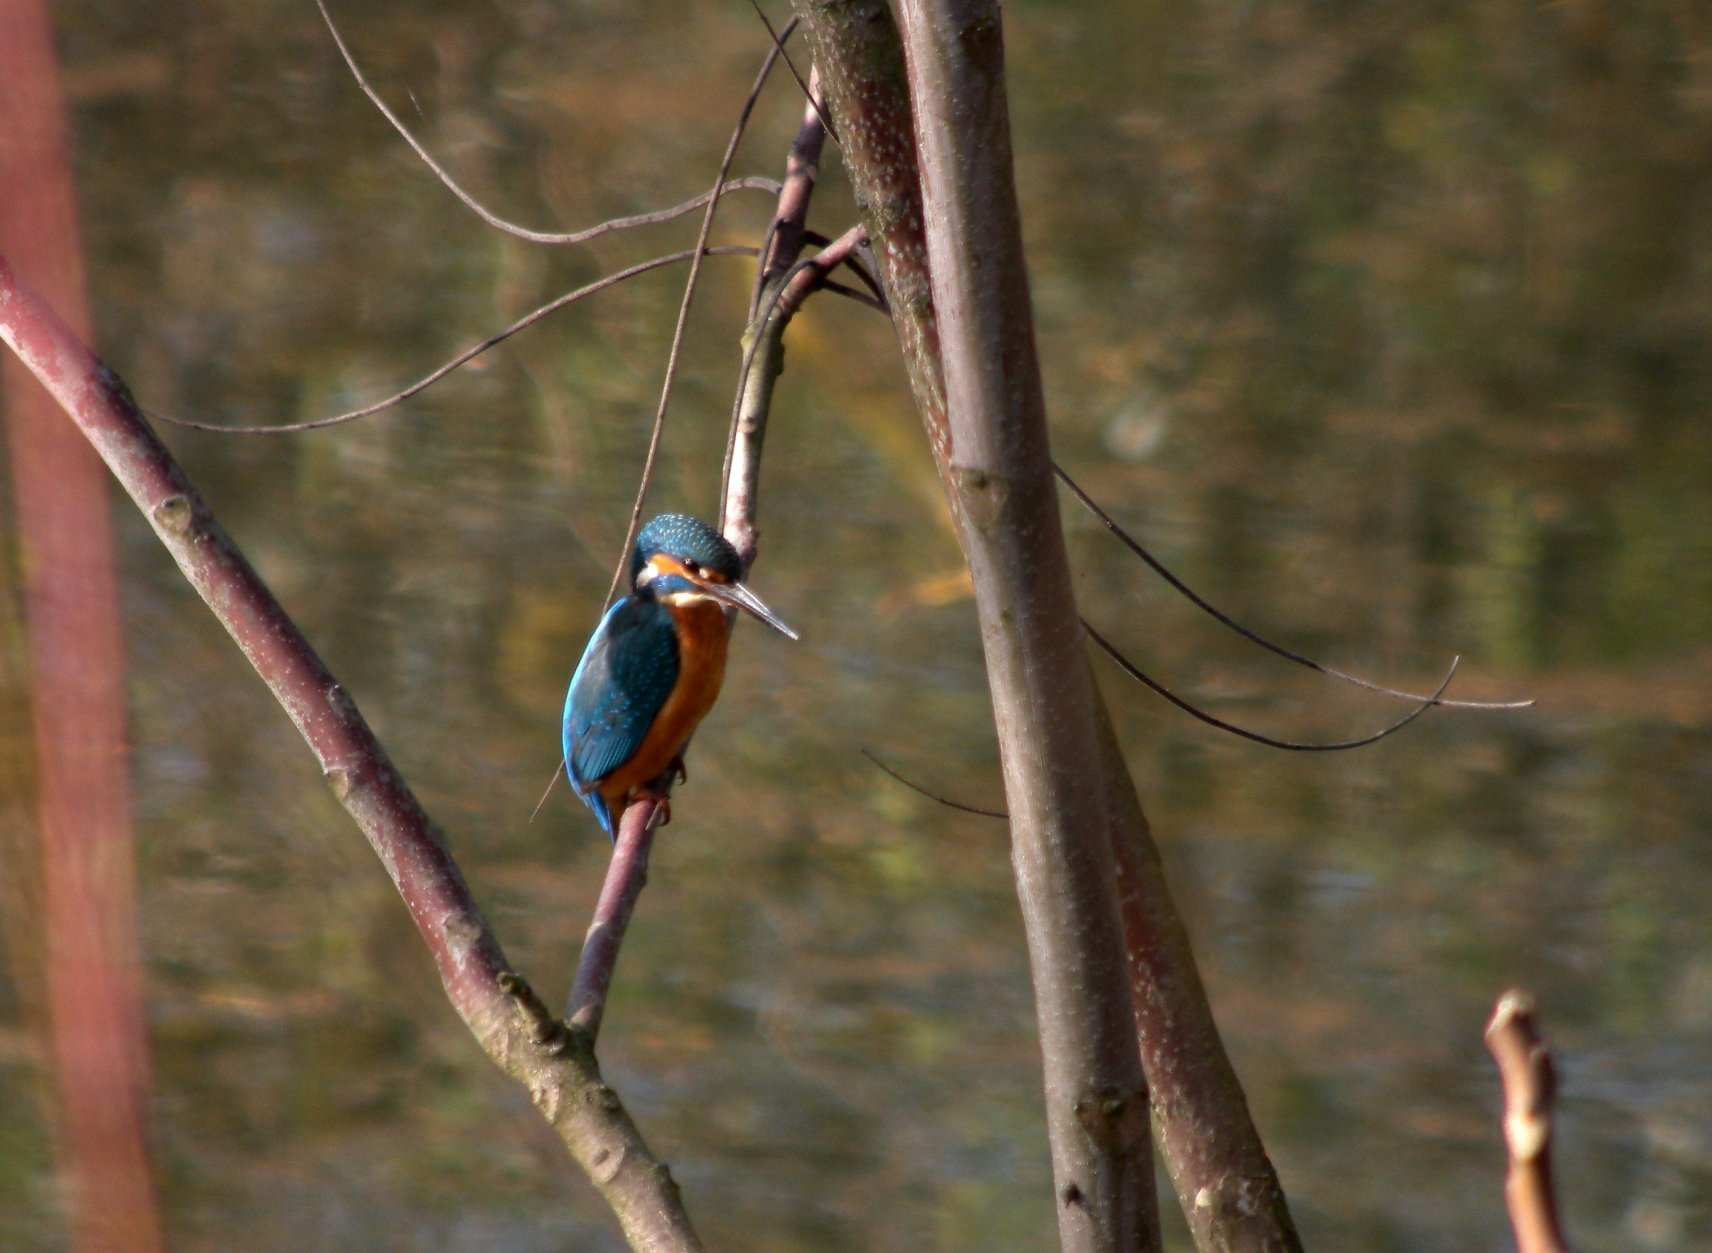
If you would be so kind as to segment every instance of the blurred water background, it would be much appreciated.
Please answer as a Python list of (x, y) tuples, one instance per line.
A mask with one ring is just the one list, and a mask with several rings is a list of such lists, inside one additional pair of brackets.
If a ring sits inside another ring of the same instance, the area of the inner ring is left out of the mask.
[[(1174, 2), (1094, 8), (1025, 0), (1006, 9), (1018, 170), (1057, 456), (1141, 538), (1220, 606), (1327, 662), (1423, 689), (1461, 652), (1463, 696), (1539, 699), (1522, 714), (1433, 714), (1375, 749), (1316, 758), (1274, 753), (1209, 732), (1097, 662), (1231, 1049), (1310, 1248), (1380, 1250), (1507, 1249), (1495, 1077), (1479, 1034), (1494, 995), (1515, 981), (1535, 990), (1564, 1076), (1557, 1159), (1568, 1226), (1584, 1247), (1670, 1250), (1712, 1244), (1712, 731), (1712, 13), (1689, 1), (1403, 4)], [(622, 962), (601, 1056), (714, 1247), (789, 1250), (1036, 1249), (1054, 1235), (1029, 987), (1004, 827), (923, 801), (861, 759), (863, 747), (952, 797), (1002, 804), (972, 606), (889, 328), (870, 311), (823, 296), (793, 328), (767, 450), (757, 588), (805, 637), (800, 646), (740, 631), (724, 698), (702, 733)], [(117, 491), (156, 1169), (170, 1243), (179, 1249), (617, 1249), (613, 1226), (550, 1132), (459, 1026), (388, 882), (286, 720)], [(166, 432), (211, 504), (352, 693), (441, 825), (514, 960), (555, 1000), (567, 986), (608, 846), (567, 792), (527, 821), (555, 760), (560, 700), (617, 556), (681, 287), (681, 268), (647, 276), (522, 335), (398, 411), (336, 430), (267, 440)], [(304, 420), (380, 397), (560, 291), (693, 239), (694, 219), (573, 249), (539, 249), (488, 230), (446, 196), (356, 90), (309, 3), (111, 5), (55, 5), (99, 345), (147, 408), (230, 423)], [(685, 199), (708, 185), (766, 38), (748, 7), (611, 2), (427, 6), (383, 2), (342, 12), (345, 34), (383, 92), (478, 196), (509, 217), (560, 230)], [(1150, 671), (1225, 718), (1296, 738), (1342, 738), (1391, 720), (1399, 708), (1278, 663), (1177, 601), (1065, 499), (1084, 610)], [(19, 989), (40, 958), (12, 927), (0, 984), (0, 1245), (52, 1249), (67, 1241), (41, 1038)], [(750, 263), (708, 262), (652, 504), (712, 511)], [(759, 108), (735, 170), (777, 176), (800, 104), (781, 72)], [(831, 147), (812, 223), (836, 235), (854, 213)], [(716, 240), (753, 242), (770, 202), (747, 192), (721, 210)], [(5, 821), (27, 829), (28, 797), (11, 796)]]

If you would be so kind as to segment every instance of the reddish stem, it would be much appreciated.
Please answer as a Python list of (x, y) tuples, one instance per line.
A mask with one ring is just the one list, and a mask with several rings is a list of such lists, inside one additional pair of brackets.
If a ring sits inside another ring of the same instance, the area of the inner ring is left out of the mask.
[(567, 1008), (567, 1020), (572, 1029), (586, 1033), (591, 1041), (598, 1036), (616, 963), (634, 908), (645, 884), (659, 805), (652, 797), (631, 802), (622, 815), (607, 873), (587, 934)]

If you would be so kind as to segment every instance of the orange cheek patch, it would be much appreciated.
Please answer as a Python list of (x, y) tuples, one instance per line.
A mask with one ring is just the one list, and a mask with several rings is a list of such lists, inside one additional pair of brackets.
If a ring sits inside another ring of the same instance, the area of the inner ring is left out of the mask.
[(690, 572), (684, 565), (675, 558), (665, 554), (657, 554), (649, 558), (648, 565), (658, 575), (669, 575), (674, 574), (690, 578)]

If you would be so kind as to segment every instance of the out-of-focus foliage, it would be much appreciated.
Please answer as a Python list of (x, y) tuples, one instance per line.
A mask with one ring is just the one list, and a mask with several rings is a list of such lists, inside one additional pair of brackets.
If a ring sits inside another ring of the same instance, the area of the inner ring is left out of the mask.
[[(1101, 671), (1205, 966), (1217, 1009), (1310, 1245), (1374, 1250), (1495, 1248), (1505, 1240), (1494, 1081), (1478, 1035), (1493, 994), (1511, 980), (1534, 987), (1566, 1074), (1560, 1159), (1570, 1227), (1587, 1247), (1677, 1249), (1712, 1226), (1712, 942), (1707, 935), (1712, 586), (1705, 504), (1712, 492), (1712, 20), (1695, 3), (1368, 5), (1011, 5), (1007, 15), (1019, 173), (1059, 457), (1164, 557), (1222, 605), (1333, 662), (1422, 684), (1460, 650), (1467, 694), (1538, 696), (1526, 715), (1437, 715), (1367, 753), (1304, 762), (1216, 738)], [(1053, 1230), (1028, 987), (1002, 826), (937, 810), (864, 763), (863, 745), (945, 793), (998, 802), (977, 641), (888, 329), (867, 311), (823, 298), (795, 325), (768, 450), (758, 587), (806, 637), (801, 647), (741, 632), (724, 700), (702, 732), (622, 967), (602, 1053), (715, 1246), (809, 1250), (1042, 1248)], [(175, 1247), (488, 1248), (616, 1248), (609, 1223), (546, 1129), (455, 1023), (389, 886), (282, 718), (135, 516), (121, 509), (158, 1159)], [(388, 418), (278, 442), (171, 435), (211, 502), (349, 687), (445, 828), (516, 961), (545, 989), (566, 985), (608, 846), (567, 796), (525, 821), (554, 761), (558, 704), (616, 556), (679, 292), (658, 274), (553, 320)], [(232, 421), (298, 420), (381, 395), (556, 292), (692, 237), (693, 224), (555, 253), (496, 237), (451, 203), (359, 96), (307, 4), (96, 6), (57, 6), (102, 347), (148, 408)], [(765, 38), (742, 6), (520, 4), (497, 7), (348, 6), (346, 33), (383, 91), (481, 197), (510, 216), (564, 228), (685, 198), (708, 182)], [(1325, 739), (1389, 719), (1395, 709), (1287, 670), (1170, 600), (1069, 504), (1085, 607), (1151, 671), (1227, 717)], [(655, 502), (711, 509), (749, 270), (709, 261)], [(52, 1244), (58, 1230), (36, 1056), (14, 995), (0, 989), (0, 1244)], [(800, 108), (782, 75), (760, 110), (738, 170), (776, 174)], [(719, 239), (753, 237), (767, 206), (751, 194), (722, 211)], [(835, 232), (852, 212), (832, 156), (815, 221)]]

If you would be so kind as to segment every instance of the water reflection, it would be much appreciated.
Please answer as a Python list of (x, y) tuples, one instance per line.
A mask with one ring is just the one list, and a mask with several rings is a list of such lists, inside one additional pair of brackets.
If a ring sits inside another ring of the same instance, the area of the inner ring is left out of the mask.
[[(1528, 714), (1432, 716), (1367, 754), (1306, 762), (1212, 737), (1099, 664), (1232, 1048), (1311, 1245), (1358, 1249), (1499, 1247), (1505, 1236), (1484, 1013), (1508, 981), (1534, 988), (1566, 1075), (1560, 1178), (1573, 1234), (1589, 1247), (1677, 1248), (1711, 1227), (1712, 949), (1705, 932), (1712, 564), (1707, 532), (1707, 160), (1712, 132), (1707, 32), (1675, 8), (1359, 10), (1286, 2), (1259, 10), (1169, 3), (1101, 16), (1035, 3), (1009, 11), (1021, 187), (1060, 458), (1165, 560), (1227, 609), (1336, 664), (1418, 686), (1463, 651), (1462, 695), (1539, 697)], [(863, 745), (952, 796), (998, 802), (977, 635), (888, 329), (862, 309), (824, 302), (794, 328), (763, 495), (765, 585), (806, 643), (786, 651), (742, 630), (622, 965), (603, 1045), (608, 1067), (718, 1248), (1045, 1248), (1053, 1231), (1026, 971), (1002, 825), (941, 811), (866, 765)], [(159, 1172), (174, 1244), (249, 1247), (616, 1248), (610, 1225), (547, 1131), (456, 1025), (389, 887), (282, 718), (135, 517), (120, 513)], [(526, 823), (554, 755), (558, 703), (615, 559), (678, 291), (669, 271), (567, 313), (386, 419), (286, 441), (172, 438), (212, 503), (339, 674), (444, 827), (514, 958), (545, 987), (565, 986), (607, 849), (568, 796)], [(302, 5), (148, 11), (121, 24), (58, 6), (74, 106), (93, 300), (106, 349), (152, 408), (237, 421), (303, 419), (381, 394), (555, 292), (647, 255), (671, 234), (546, 254), (485, 233), (434, 187), (360, 99)], [(479, 193), (531, 223), (573, 225), (682, 199), (704, 184), (761, 45), (745, 12), (602, 5), (511, 10), (494, 20), (385, 5), (343, 19), (375, 78)], [(1338, 738), (1392, 710), (1279, 665), (1172, 600), (1067, 504), (1084, 606), (1152, 670), (1219, 714), (1300, 738)], [(710, 261), (655, 503), (707, 512), (712, 502), (748, 270)], [(0, 1243), (50, 1246), (60, 1239), (31, 1053), (4, 1051)], [(780, 88), (747, 143), (739, 170), (775, 173), (797, 112)], [(722, 214), (721, 238), (758, 230), (765, 203), (740, 199)], [(833, 174), (816, 220), (844, 221), (849, 197)]]

